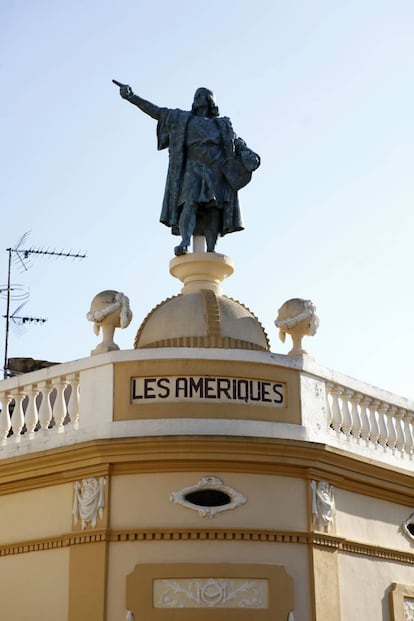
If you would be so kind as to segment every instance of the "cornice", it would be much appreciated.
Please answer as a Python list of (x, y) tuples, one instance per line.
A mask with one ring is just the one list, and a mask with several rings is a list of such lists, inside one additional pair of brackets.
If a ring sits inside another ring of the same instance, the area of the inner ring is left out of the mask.
[(70, 482), (86, 476), (97, 476), (149, 473), (185, 472), (189, 471), (202, 472), (216, 471), (245, 473), (326, 480), (339, 488), (412, 507), (414, 503), (413, 474), (369, 461), (357, 456), (352, 456), (330, 446), (296, 440), (226, 437), (170, 437), (151, 438), (117, 438), (96, 440), (3, 460), (0, 472), (0, 495)]
[(311, 547), (326, 548), (344, 554), (352, 554), (372, 558), (376, 558), (410, 565), (414, 565), (414, 554), (380, 546), (374, 546), (321, 533), (310, 532), (251, 529), (172, 529), (98, 529), (74, 532), (59, 536), (0, 545), (0, 557), (48, 550), (99, 542), (116, 543), (176, 541), (184, 542), (205, 541), (230, 541), (264, 543), (293, 544), (307, 545)]

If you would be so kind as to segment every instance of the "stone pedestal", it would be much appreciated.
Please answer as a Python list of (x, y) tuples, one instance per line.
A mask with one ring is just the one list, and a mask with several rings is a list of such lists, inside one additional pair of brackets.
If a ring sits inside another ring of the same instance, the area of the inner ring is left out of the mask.
[[(95, 349), (91, 350), (91, 355), (94, 355), (102, 353), (106, 353), (110, 351), (116, 351), (120, 349), (118, 345), (114, 342), (115, 324), (107, 323), (101, 325), (103, 339), (101, 343), (99, 343)], [(116, 318), (119, 319), (119, 317)]]
[(231, 259), (224, 255), (216, 253), (210, 253), (196, 252), (176, 257), (170, 261), (170, 273), (181, 281), (184, 285), (181, 291), (182, 294), (188, 294), (198, 292), (202, 290), (208, 290), (212, 291), (217, 295), (222, 295), (222, 290), (221, 283), (234, 272), (234, 265)]

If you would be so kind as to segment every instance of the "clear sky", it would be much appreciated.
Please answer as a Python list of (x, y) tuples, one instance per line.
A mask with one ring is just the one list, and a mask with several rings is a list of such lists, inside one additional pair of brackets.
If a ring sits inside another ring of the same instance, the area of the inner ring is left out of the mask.
[(120, 98), (112, 78), (131, 84), (135, 91), (158, 105), (188, 109), (198, 85), (213, 89), (222, 114), (230, 117), (237, 133), (263, 158), (251, 184), (240, 192), (246, 230), (220, 238), (216, 250), (233, 258), (237, 271), (224, 285), (225, 294), (244, 303), (258, 316), (270, 337), (272, 352), (287, 353), (290, 343), (281, 344), (273, 322), (282, 303), (293, 296), (312, 299), (322, 322), (317, 335), (303, 344), (320, 364), (408, 397), (414, 397), (413, 175), (414, 135), (414, 3), (410, 0), (268, 0), (144, 2), (140, 0), (70, 0), (0, 0), (1, 126), (0, 157), (1, 182), (0, 283), (7, 282), (7, 252), (26, 231), (32, 231), (24, 247), (87, 251), (88, 258), (78, 262), (33, 257), (31, 269), (23, 273), (14, 264), (11, 282), (29, 288), (31, 297), (21, 313), (49, 318), (44, 325), (31, 325), (10, 335), (9, 356), (27, 356), (61, 362), (85, 357), (99, 342), (85, 316), (94, 295), (104, 289), (116, 289), (129, 295), (134, 318), (128, 329), (116, 331), (116, 340), (122, 349), (130, 349), (140, 323), (155, 305), (180, 291), (181, 284), (168, 273), (176, 238), (158, 221), (169, 154), (156, 151), (155, 122)]

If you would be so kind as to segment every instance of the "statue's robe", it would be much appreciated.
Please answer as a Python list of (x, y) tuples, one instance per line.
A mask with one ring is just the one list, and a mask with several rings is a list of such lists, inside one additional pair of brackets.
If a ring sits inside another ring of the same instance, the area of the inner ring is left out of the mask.
[[(192, 112), (176, 109), (160, 108), (157, 129), (158, 150), (169, 148), (169, 164), (165, 190), (160, 220), (165, 225), (171, 227), (173, 234), (179, 235), (179, 220), (182, 204), (181, 189), (185, 170), (186, 158), (186, 137), (188, 124), (192, 116)], [(216, 206), (222, 210), (221, 226), (218, 232), (220, 235), (244, 229), (237, 193), (232, 189), (223, 176), (222, 182), (226, 184), (225, 203)], [(230, 121), (225, 117), (219, 117), (213, 120), (220, 129), (224, 157), (226, 142), (236, 139)], [(203, 234), (203, 232), (196, 228), (196, 234)]]

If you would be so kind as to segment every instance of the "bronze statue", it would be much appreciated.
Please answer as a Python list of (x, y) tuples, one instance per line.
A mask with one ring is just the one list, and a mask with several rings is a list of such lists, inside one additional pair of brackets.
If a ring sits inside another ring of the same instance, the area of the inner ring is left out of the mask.
[(244, 229), (237, 192), (250, 181), (252, 173), (260, 164), (260, 157), (248, 148), (245, 142), (235, 134), (229, 118), (221, 117), (212, 92), (206, 88), (197, 88), (191, 111), (159, 107), (133, 93), (131, 86), (112, 80), (121, 89), (119, 95), (159, 122), (157, 127), (158, 149), (169, 148), (169, 166), (160, 221), (172, 229), (172, 233), (182, 237), (181, 243), (175, 247), (175, 255), (187, 254), (192, 234), (206, 237), (207, 252), (214, 252), (218, 236)]

